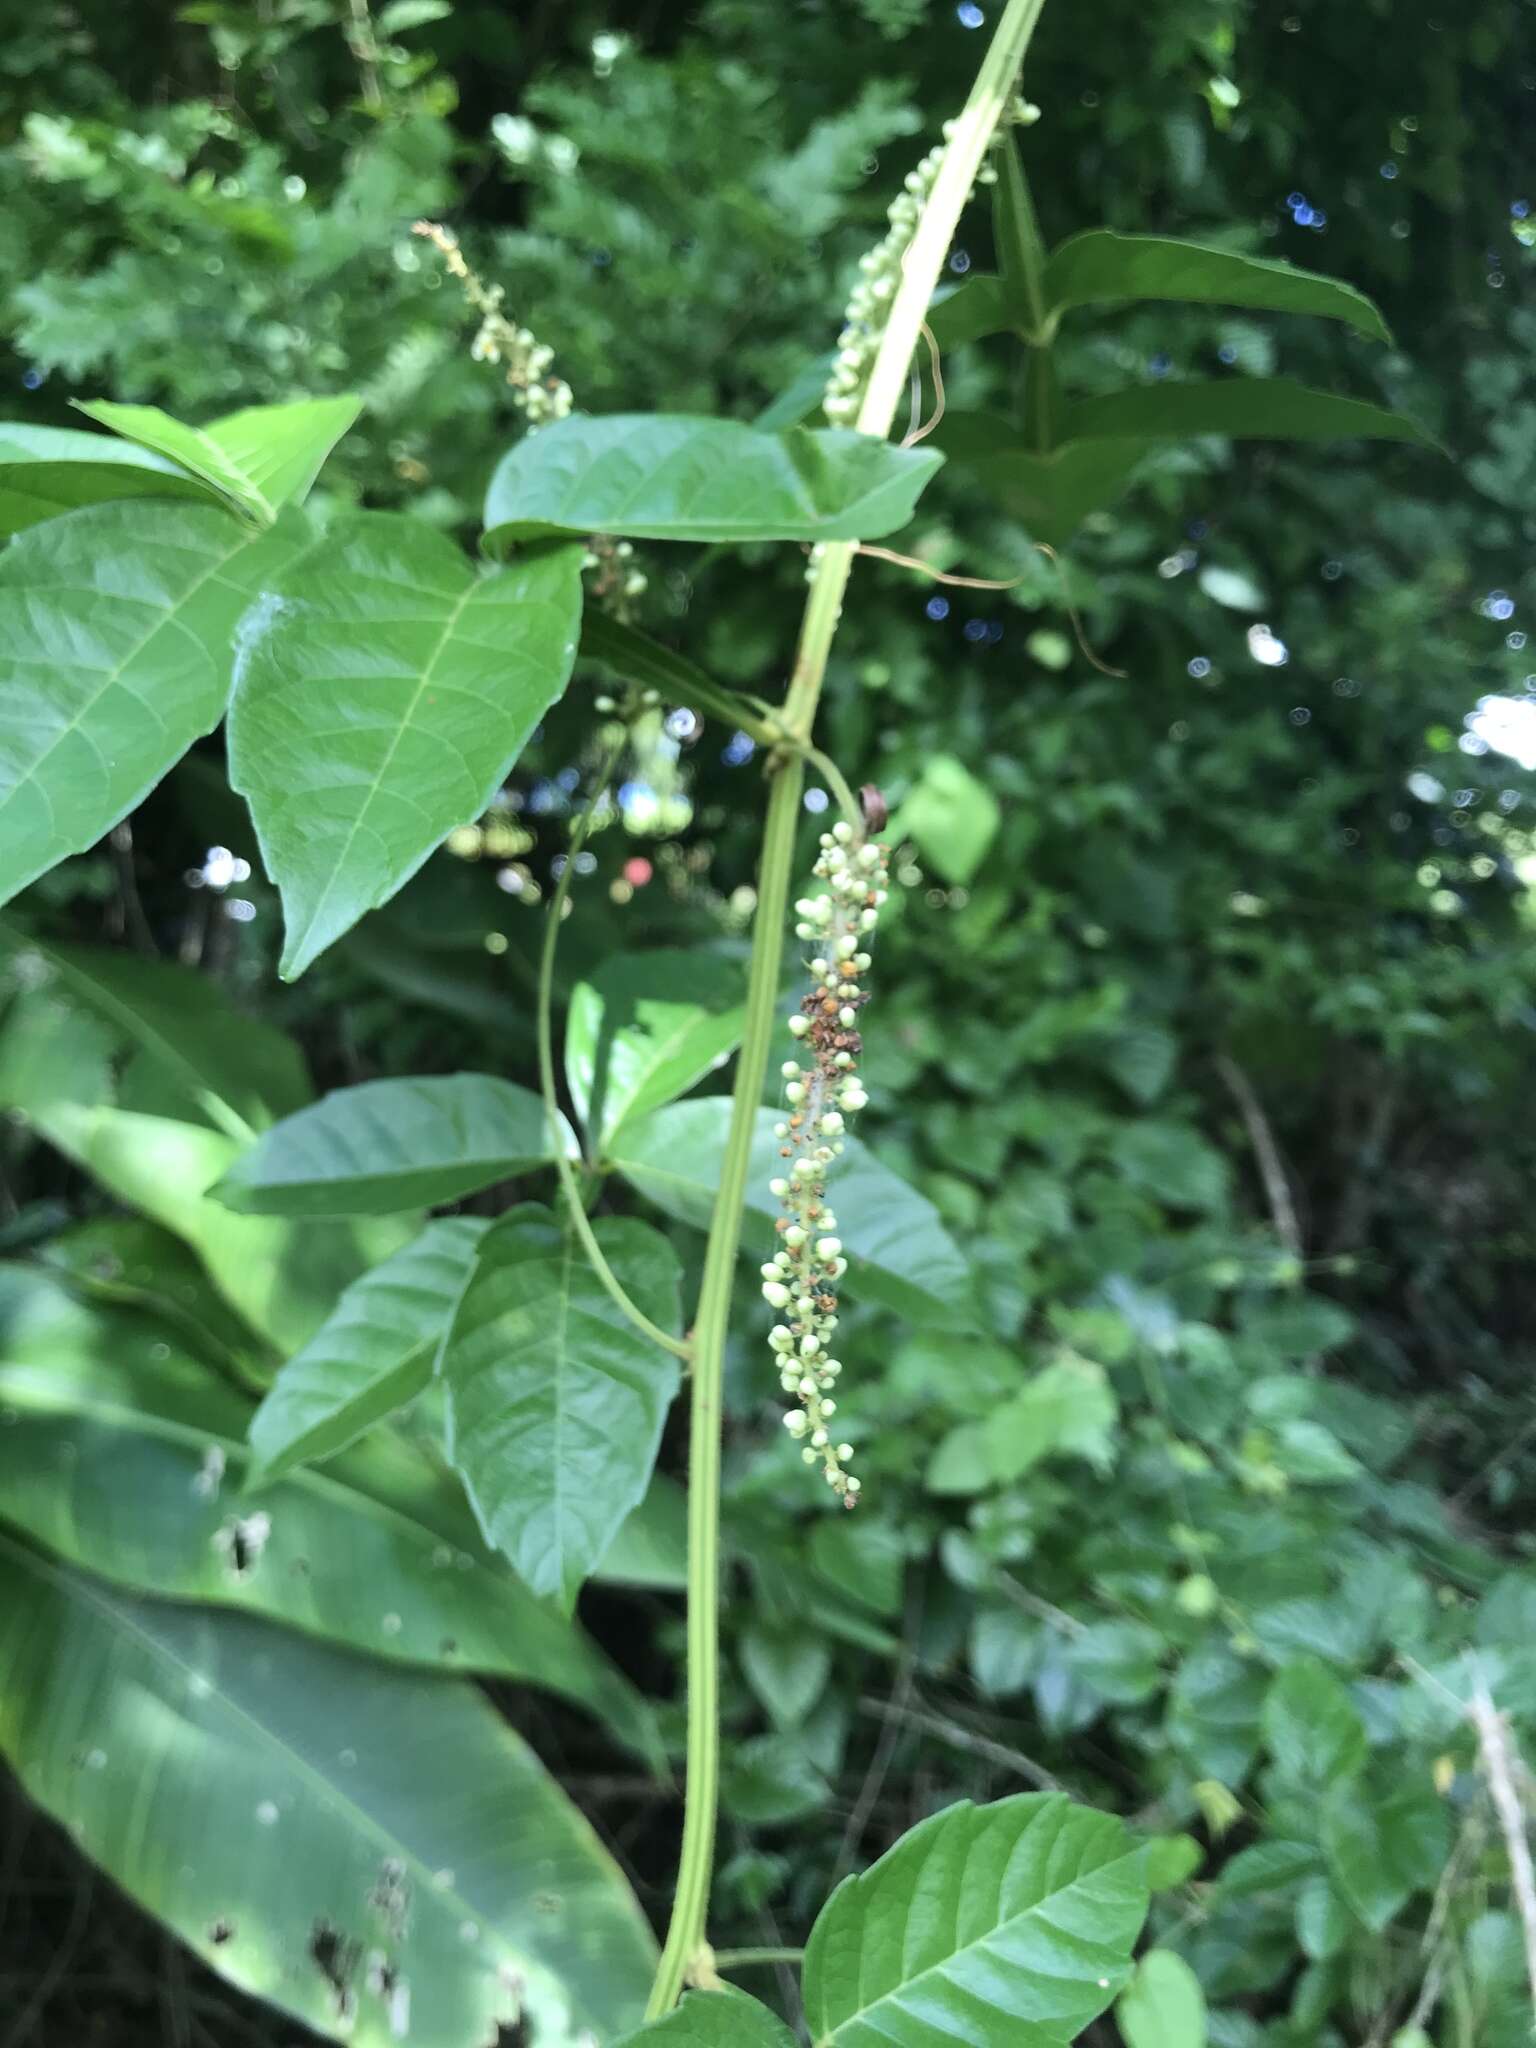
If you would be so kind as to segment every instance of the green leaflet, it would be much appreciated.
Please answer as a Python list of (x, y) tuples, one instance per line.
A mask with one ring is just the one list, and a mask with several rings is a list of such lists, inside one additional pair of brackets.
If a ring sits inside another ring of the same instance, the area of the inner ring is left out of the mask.
[(575, 654), (581, 607), (580, 548), (564, 546), (533, 550), (506, 569), (482, 577), (451, 542), (415, 520), (391, 514), (356, 514), (337, 522), (296, 575), (283, 580), (247, 620), (229, 722), (230, 782), (248, 799), (265, 863), (282, 896), (287, 938), (280, 972), (294, 979), (367, 911), (388, 902), (456, 825), (475, 819), (499, 788), (541, 716), (566, 688)]
[(418, 2048), (463, 2048), (523, 2016), (541, 2045), (573, 2048), (585, 2029), (606, 2037), (639, 2017), (655, 1948), (629, 1887), (580, 1814), (480, 1693), (462, 1682), (372, 1664), (246, 1617), (138, 1599), (48, 1560), (0, 1532), (0, 1743), (32, 1797), (68, 1827), (81, 1850), (180, 1935), (214, 1970), (354, 2048), (396, 2048), (405, 2031)]
[(0, 1265), (0, 1400), (9, 1420), (0, 1433), (0, 1514), (72, 1564), (144, 1593), (241, 1609), (393, 1662), (492, 1673), (557, 1692), (604, 1718), (630, 1747), (654, 1757), (656, 1733), (644, 1702), (578, 1630), (533, 1599), (501, 1562), (482, 1547), (456, 1488), (401, 1442), (381, 1436), (317, 1473), (303, 1472), (252, 1499), (241, 1495), (251, 1405), (181, 1347), (178, 1332), (150, 1314), (81, 1306), (38, 1269)]
[(450, 1202), (553, 1159), (554, 1145), (542, 1099), (515, 1084), (482, 1074), (370, 1081), (333, 1092), (275, 1126), (235, 1161), (212, 1192), (225, 1207), (241, 1213), (297, 1217), (381, 1216)]
[(245, 408), (198, 427), (189, 427), (156, 407), (99, 401), (77, 403), (77, 409), (115, 432), (174, 461), (216, 490), (232, 507), (263, 524), (270, 524), (284, 504), (304, 498), (332, 447), (352, 425), (361, 409), (361, 399), (348, 395)]
[(420, 1393), (432, 1378), (434, 1360), (488, 1224), (480, 1218), (452, 1217), (431, 1221), (419, 1236), (354, 1282), (307, 1345), (283, 1365), (248, 1427), (254, 1457), (251, 1484), (266, 1484), (299, 1465), (328, 1458)]
[(904, 526), (943, 458), (927, 448), (906, 450), (848, 430), (790, 428), (774, 435), (732, 420), (646, 414), (567, 418), (522, 439), (503, 457), (492, 476), (485, 503), (485, 548), (496, 555), (514, 543), (549, 534), (605, 532), (643, 538), (706, 542), (854, 540), (880, 538)]
[(1283, 263), (1168, 237), (1127, 235), (1101, 228), (1080, 233), (1058, 246), (1047, 259), (1044, 284), (1048, 310), (1055, 317), (1068, 308), (1106, 301), (1151, 299), (1209, 303), (1338, 319), (1373, 340), (1390, 341), (1390, 334), (1372, 302), (1351, 285)]
[[(881, 1164), (857, 1139), (849, 1139), (828, 1180), (828, 1195), (850, 1266), (844, 1283), (850, 1293), (885, 1304), (915, 1322), (973, 1327), (976, 1307), (970, 1271), (927, 1199)], [(623, 1127), (611, 1148), (612, 1165), (667, 1215), (699, 1228), (707, 1228), (718, 1184), (731, 1103), (722, 1097), (674, 1104)], [(781, 1170), (773, 1109), (759, 1111), (747, 1189), (747, 1214), (762, 1234), (758, 1244), (768, 1245), (779, 1208), (767, 1185)], [(763, 1255), (747, 1232), (741, 1249), (759, 1263)]]
[(867, 1871), (840, 1884), (815, 1921), (802, 1971), (805, 2008), (814, 2048), (928, 2048), (963, 2040), (969, 2048), (1062, 2048), (1109, 2005), (1129, 1974), (1130, 1955), (1148, 1908), (1142, 1855), (1118, 1821), (1052, 1794), (1025, 1794), (980, 1807), (963, 1801), (915, 1827)]
[(0, 536), (9, 534), (79, 507), (108, 500), (179, 498), (218, 504), (219, 494), (156, 454), (112, 437), (78, 430), (0, 422)]
[[(548, 1211), (527, 1204), (501, 1219), (483, 1240), (439, 1360), (447, 1396), (448, 1454), (463, 1480), (487, 1540), (503, 1550), (532, 1591), (570, 1605), (649, 1483), (665, 1414), (678, 1386), (678, 1361), (639, 1333), (609, 1298), (573, 1237), (562, 1231)], [(599, 1245), (631, 1298), (665, 1330), (678, 1328), (680, 1275), (676, 1254), (660, 1234), (634, 1219), (600, 1219), (595, 1226)]]
[(744, 975), (741, 963), (703, 952), (660, 951), (614, 954), (572, 992), (566, 1026), (565, 1067), (567, 1082), (596, 1156), (609, 1144), (620, 1127), (679, 1097), (709, 1072), (724, 1064), (739, 1042), (743, 1020)]
[(310, 543), (309, 527), (294, 513), (259, 535), (207, 505), (143, 502), (91, 505), (29, 528), (0, 552), (0, 662), (8, 678), (0, 711), (0, 903), (68, 856), (88, 849), (141, 801), (191, 744), (220, 721), (227, 699), (236, 624), (252, 598)]

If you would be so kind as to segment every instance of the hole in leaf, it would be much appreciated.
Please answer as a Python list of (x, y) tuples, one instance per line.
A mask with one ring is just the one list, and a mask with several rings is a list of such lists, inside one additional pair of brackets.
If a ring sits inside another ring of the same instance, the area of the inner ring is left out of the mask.
[(234, 1924), (225, 1918), (217, 1918), (208, 1929), (208, 1938), (214, 1946), (222, 1945), (233, 1938), (235, 1931)]

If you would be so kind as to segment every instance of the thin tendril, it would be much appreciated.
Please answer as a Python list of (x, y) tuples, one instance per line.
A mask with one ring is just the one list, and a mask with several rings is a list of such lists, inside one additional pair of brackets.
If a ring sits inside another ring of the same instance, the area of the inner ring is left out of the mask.
[[(920, 426), (913, 424), (902, 444), (903, 448), (914, 446), (926, 438), (937, 428), (944, 416), (946, 404), (940, 354), (936, 340), (928, 324), (923, 322), (920, 331), (928, 349), (931, 376), (934, 386), (934, 408), (928, 419)], [(920, 384), (920, 373), (914, 369), (914, 377)]]
[[(855, 552), (914, 570), (943, 585), (989, 591), (1009, 591), (1026, 581), (1024, 574), (1008, 579), (986, 579), (962, 576), (940, 571), (917, 558), (871, 544), (857, 543)], [(1046, 543), (1032, 542), (1031, 546), (1051, 560), (1057, 572), (1062, 606), (1070, 622), (1079, 651), (1095, 670), (1111, 678), (1126, 679), (1127, 672), (1104, 662), (1095, 654), (1085, 637), (1079, 615), (1068, 594), (1064, 566), (1056, 550)]]
[(570, 847), (552, 895), (541, 952), (537, 998), (537, 1039), (541, 1090), (553, 1143), (554, 1161), (572, 1226), (595, 1275), (626, 1318), (649, 1339), (682, 1360), (691, 1358), (690, 1346), (655, 1324), (632, 1300), (606, 1260), (589, 1221), (578, 1182), (565, 1151), (564, 1130), (556, 1096), (553, 1056), (552, 1013), (553, 972), (559, 933), (576, 859), (616, 765), (619, 749), (614, 746), (605, 757), (591, 795), (573, 830)]

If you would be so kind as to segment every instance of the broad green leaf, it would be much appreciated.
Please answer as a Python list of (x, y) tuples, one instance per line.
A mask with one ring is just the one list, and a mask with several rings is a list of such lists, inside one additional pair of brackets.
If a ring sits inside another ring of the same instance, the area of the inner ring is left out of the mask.
[(312, 1093), (300, 1049), (287, 1035), (236, 1007), (218, 981), (170, 962), (148, 959), (123, 951), (62, 945), (27, 935), (0, 921), (0, 960), (10, 955), (31, 986), (45, 985), (54, 977), (69, 997), (102, 1019), (123, 1041), (138, 1048), (165, 1083), (228, 1135), (241, 1138), (308, 1103)]
[(642, 538), (704, 542), (860, 540), (881, 538), (905, 525), (943, 457), (926, 448), (905, 450), (851, 430), (791, 428), (773, 435), (732, 420), (662, 415), (618, 415), (599, 418), (572, 416), (521, 440), (503, 457), (492, 476), (486, 500), (484, 546), (495, 555), (513, 543), (551, 534), (613, 533)]
[(250, 1485), (266, 1484), (300, 1465), (330, 1457), (424, 1390), (432, 1378), (434, 1361), (488, 1223), (473, 1217), (439, 1218), (393, 1256), (359, 1277), (343, 1294), (331, 1315), (303, 1348), (284, 1364), (249, 1424), (248, 1437), (254, 1456)]
[[(509, 1213), (483, 1239), (439, 1361), (447, 1396), (448, 1452), (468, 1491), (487, 1541), (502, 1549), (534, 1593), (556, 1597), (569, 1607), (650, 1481), (663, 1422), (678, 1383), (678, 1360), (640, 1334), (610, 1299), (574, 1237), (562, 1230), (549, 1212), (529, 1204)], [(661, 1328), (678, 1328), (680, 1273), (673, 1249), (656, 1231), (632, 1219), (600, 1219), (595, 1228), (600, 1246), (629, 1297)]]
[(581, 607), (580, 549), (566, 546), (533, 550), (510, 567), (482, 577), (448, 539), (404, 515), (364, 512), (339, 521), (312, 554), (247, 620), (229, 722), (230, 783), (248, 799), (265, 863), (282, 896), (287, 935), (280, 972), (293, 979), (364, 914), (390, 900), (455, 826), (477, 817), (500, 786), (542, 715), (562, 694), (572, 669)]
[(13, 1004), (0, 1029), (0, 1107), (13, 1110), (120, 1199), (192, 1246), (221, 1295), (253, 1329), (284, 1353), (304, 1343), (331, 1310), (339, 1293), (366, 1267), (394, 1250), (413, 1233), (408, 1222), (391, 1218), (358, 1224), (293, 1224), (276, 1218), (236, 1216), (204, 1193), (239, 1157), (240, 1146), (221, 1132), (181, 1117), (118, 1108), (110, 1066), (113, 1034), (96, 1018), (45, 990)]
[(67, 856), (87, 850), (139, 803), (195, 740), (219, 723), (228, 698), (236, 625), (254, 595), (309, 543), (309, 530), (297, 514), (259, 536), (213, 508), (172, 502), (91, 505), (27, 529), (0, 552), (0, 665), (7, 678), (0, 710), (0, 903)]
[(1011, 322), (1002, 280), (998, 276), (975, 272), (951, 290), (935, 298), (928, 311), (928, 325), (941, 352), (1009, 328)]
[(1223, 1897), (1236, 1898), (1255, 1896), (1279, 1890), (1291, 1890), (1299, 1880), (1317, 1875), (1321, 1866), (1321, 1853), (1313, 1843), (1270, 1837), (1255, 1843), (1232, 1858), (1222, 1869), (1219, 1882)]
[(607, 1719), (630, 1747), (654, 1755), (655, 1728), (644, 1702), (579, 1631), (533, 1598), (502, 1562), (482, 1546), (457, 1489), (400, 1440), (380, 1437), (319, 1473), (302, 1472), (251, 1500), (241, 1496), (251, 1405), (182, 1348), (176, 1329), (140, 1312), (84, 1307), (36, 1268), (0, 1265), (0, 1405), (9, 1421), (0, 1432), (0, 1515), (70, 1562), (122, 1585), (159, 1596), (235, 1607), (392, 1661), (493, 1674), (557, 1692)]
[(356, 420), (363, 401), (346, 396), (245, 408), (198, 427), (188, 426), (153, 406), (76, 401), (77, 409), (129, 440), (169, 458), (209, 484), (238, 509), (263, 523), (270, 523), (284, 504), (304, 498), (330, 451)]
[(1054, 316), (1072, 307), (1111, 301), (1147, 299), (1209, 303), (1336, 319), (1375, 340), (1390, 341), (1388, 330), (1371, 301), (1348, 284), (1283, 263), (1167, 237), (1127, 235), (1108, 230), (1093, 230), (1074, 236), (1053, 251), (1046, 264), (1045, 298)]
[(608, 2038), (642, 2013), (655, 1946), (628, 1886), (582, 1816), (485, 1698), (465, 1682), (378, 1665), (243, 1616), (130, 1597), (0, 1536), (0, 1742), (28, 1792), (127, 1893), (170, 1925), (215, 1972), (354, 2048), (464, 2048), (522, 2020), (541, 2048), (574, 2048), (584, 2032)]
[(1207, 2038), (1205, 2002), (1198, 1978), (1182, 1957), (1167, 1949), (1153, 1949), (1141, 1958), (1134, 1977), (1116, 2003), (1116, 2021), (1127, 2048), (1205, 2048)]
[(1350, 1911), (1326, 1877), (1316, 1876), (1305, 1882), (1297, 1896), (1294, 1918), (1297, 1937), (1304, 1954), (1312, 1961), (1326, 1961), (1345, 1947), (1356, 1924)]
[[(448, 1203), (551, 1161), (555, 1145), (541, 1098), (513, 1083), (479, 1073), (372, 1081), (337, 1090), (274, 1126), (236, 1160), (212, 1192), (226, 1208), (248, 1214), (297, 1217), (381, 1216)], [(571, 1150), (575, 1142), (567, 1130), (562, 1134)]]
[(996, 836), (1002, 813), (993, 792), (952, 755), (928, 755), (916, 784), (902, 800), (891, 826), (892, 843), (907, 836), (914, 841), (923, 860), (950, 884), (968, 885), (974, 880)]
[(1233, 378), (1213, 381), (1162, 382), (1078, 402), (1065, 408), (1058, 427), (1063, 443), (1108, 439), (1186, 439), (1201, 435), (1292, 440), (1361, 438), (1406, 440), (1436, 449), (1436, 440), (1410, 418), (1362, 400), (1307, 388), (1288, 379)]
[(203, 503), (220, 502), (216, 494), (157, 455), (112, 437), (78, 430), (0, 422), (0, 535), (7, 535), (82, 506), (105, 501), (146, 497), (191, 499)]
[(1135, 1620), (1106, 1620), (1089, 1624), (1065, 1643), (1066, 1661), (1073, 1674), (1087, 1682), (1103, 1699), (1119, 1705), (1134, 1705), (1152, 1697), (1162, 1682), (1161, 1662), (1165, 1653), (1165, 1641), (1154, 1628)]
[(744, 976), (740, 963), (703, 952), (658, 951), (614, 954), (572, 992), (566, 1024), (565, 1072), (572, 1097), (589, 1135), (589, 1151), (598, 1157), (620, 1127), (672, 1101), (728, 1059), (739, 1042), (743, 1020)]
[(1172, 1743), (1197, 1774), (1229, 1786), (1240, 1782), (1253, 1760), (1259, 1742), (1261, 1705), (1265, 1689), (1265, 1674), (1220, 1644), (1209, 1643), (1195, 1649), (1180, 1664), (1170, 1689), (1166, 1730)]
[(613, 2048), (716, 2048), (795, 2048), (795, 2037), (778, 2017), (759, 2002), (734, 1989), (727, 1987), (711, 1991), (689, 1990), (671, 2012), (625, 2036)]
[(1355, 1775), (1332, 1784), (1323, 1803), (1321, 1839), (1331, 1878), (1344, 1899), (1373, 1930), (1380, 1933), (1413, 1894), (1433, 1892), (1449, 1852), (1451, 1833), (1447, 1808), (1430, 1781), (1426, 1765), (1413, 1776), (1390, 1783)]
[[(890, 1306), (914, 1322), (974, 1327), (977, 1307), (971, 1272), (927, 1199), (883, 1165), (856, 1139), (849, 1139), (828, 1180), (828, 1196), (850, 1266), (845, 1283), (851, 1294)], [(670, 1105), (622, 1128), (610, 1150), (613, 1166), (663, 1212), (699, 1229), (709, 1227), (719, 1182), (731, 1105), (721, 1097)], [(746, 1197), (747, 1212), (761, 1235), (745, 1234), (742, 1253), (760, 1264), (780, 1210), (768, 1183), (782, 1172), (773, 1109), (759, 1111), (752, 1149)]]
[(806, 1951), (803, 1974), (805, 2012), (814, 2048), (921, 2048), (947, 2041), (973, 2048), (1062, 2048), (1110, 2004), (1126, 1978), (1148, 1901), (1140, 1853), (1118, 1820), (1074, 1804), (1060, 1794), (1025, 1794), (980, 1807), (965, 1801), (918, 1824), (867, 1871), (840, 1884), (816, 1920)]

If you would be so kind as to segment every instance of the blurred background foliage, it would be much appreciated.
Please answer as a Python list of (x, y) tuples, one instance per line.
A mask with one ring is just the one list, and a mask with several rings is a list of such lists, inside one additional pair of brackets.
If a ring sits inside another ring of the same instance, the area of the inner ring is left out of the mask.
[[(929, 492), (907, 546), (936, 568), (1020, 582), (1005, 594), (944, 587), (882, 562), (861, 565), (831, 674), (821, 743), (895, 812), (899, 912), (882, 931), (864, 1136), (931, 1196), (977, 1269), (988, 1342), (851, 1318), (847, 1413), (867, 1491), (857, 1520), (823, 1516), (783, 1445), (752, 1312), (733, 1356), (728, 1443), (730, 1750), (716, 1936), (729, 1944), (796, 1940), (832, 1878), (942, 1799), (1051, 1780), (1178, 1836), (1158, 1928), (1203, 1981), (1215, 2048), (1434, 2041), (1491, 2048), (1528, 2037), (1521, 1947), (1458, 1706), (1458, 1657), (1481, 1643), (1501, 1704), (1536, 1727), (1528, 1502), (1536, 1472), (1529, 1313), (1536, 661), (1527, 643), (1536, 485), (1532, 207), (1519, 140), (1536, 88), (1530, 5), (1474, 0), (1456, 8), (1107, 1), (1093, 16), (1047, 6), (1029, 66), (1042, 118), (1020, 136), (1048, 242), (1090, 225), (1195, 236), (1347, 277), (1382, 305), (1392, 347), (1319, 322), (1169, 306), (1071, 315), (1057, 356), (1068, 390), (1275, 372), (1405, 409), (1450, 449), (1195, 442), (1149, 455), (1123, 504), (1086, 521), (1058, 572), (952, 471)], [(985, 9), (908, 0), (537, 0), (515, 11), (463, 0), (203, 0), (35, 9), (0, 50), (0, 262), (11, 417), (66, 425), (72, 396), (156, 401), (193, 420), (244, 403), (356, 388), (367, 409), (325, 473), (327, 493), (467, 530), (517, 419), (495, 369), (470, 358), (473, 318), (411, 222), (442, 218), (590, 408), (757, 414), (827, 354), (859, 255), (975, 67)], [(301, 1039), (320, 1084), (465, 1067), (530, 1079), (537, 906), (564, 841), (592, 720), (589, 677), (550, 720), (505, 800), (293, 990), (276, 985), (276, 910), (210, 742), (103, 848), (35, 886), (22, 906), (34, 929), (180, 958)], [(617, 946), (731, 942), (746, 929), (761, 779), (748, 741), (686, 712), (652, 721), (562, 946), (570, 979)], [(28, 2043), (292, 2039), (83, 1886), (74, 1857), (15, 1814), (0, 1962)], [(772, 695), (787, 663), (804, 570), (794, 550), (646, 549), (636, 618), (731, 684)], [(102, 1202), (18, 1122), (4, 1132), (6, 1248), (34, 1252)], [(659, 1907), (676, 1832), (665, 1794), (605, 1775), (582, 1736), (577, 1793)], [(651, 1691), (676, 1696), (682, 1628), (672, 1595), (588, 1593), (589, 1626)], [(951, 406), (1014, 406), (1017, 357), (1001, 338), (945, 362)], [(1324, 1797), (1311, 1740), (1327, 1718), (1371, 1753)], [(950, 270), (993, 267), (984, 197), (965, 222)], [(570, 1735), (548, 1703), (520, 1723), (558, 1764)]]

